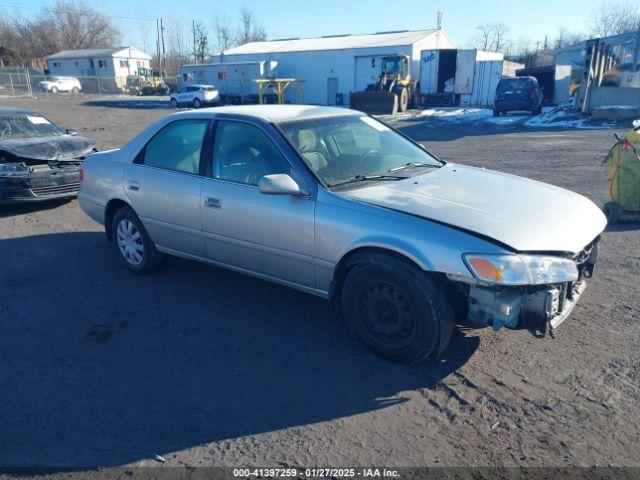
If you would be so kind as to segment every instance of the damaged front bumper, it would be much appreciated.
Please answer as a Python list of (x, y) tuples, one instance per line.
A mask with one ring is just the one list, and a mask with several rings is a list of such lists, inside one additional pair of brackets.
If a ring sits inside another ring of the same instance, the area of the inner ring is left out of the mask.
[(10, 204), (28, 202), (33, 202), (73, 197), (77, 195), (80, 185), (80, 172), (81, 168), (78, 164), (69, 166), (40, 168), (23, 175), (0, 176), (0, 204)]
[(592, 277), (598, 260), (598, 237), (573, 258), (578, 272), (578, 278), (574, 281), (548, 285), (500, 286), (484, 284), (476, 281), (459, 284), (462, 291), (468, 302), (467, 315), (467, 323), (475, 327), (491, 327), (495, 330), (505, 327), (513, 329), (526, 328), (538, 336), (543, 336), (548, 332), (552, 332), (569, 317), (586, 288), (586, 279)]
[(550, 286), (517, 288), (513, 287), (499, 289), (474, 285), (469, 285), (468, 300), (468, 322), (475, 326), (491, 326), (495, 331), (503, 327), (512, 328), (526, 328), (539, 335), (547, 331), (552, 331), (568, 318), (586, 288), (586, 280), (581, 280), (576, 282)]

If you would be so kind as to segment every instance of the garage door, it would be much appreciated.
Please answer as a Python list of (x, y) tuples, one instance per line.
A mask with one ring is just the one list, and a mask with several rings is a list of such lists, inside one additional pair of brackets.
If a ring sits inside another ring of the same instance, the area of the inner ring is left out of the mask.
[(362, 56), (360, 57), (355, 57), (355, 87), (354, 91), (360, 91), (365, 89), (368, 85), (376, 82), (381, 72), (381, 64), (382, 56)]

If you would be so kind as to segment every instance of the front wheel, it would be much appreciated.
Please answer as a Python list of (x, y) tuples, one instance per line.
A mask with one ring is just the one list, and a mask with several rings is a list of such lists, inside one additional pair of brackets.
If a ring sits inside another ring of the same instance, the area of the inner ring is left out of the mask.
[(175, 109), (176, 108), (178, 107), (178, 102), (176, 98), (172, 98), (170, 101), (171, 107)]
[(382, 255), (374, 255), (353, 266), (345, 278), (342, 293), (342, 306), (347, 325), (352, 334), (367, 348), (380, 357), (399, 363), (413, 363), (442, 351), (449, 341), (453, 330), (453, 311), (441, 290), (424, 272), (404, 261)]
[(405, 88), (401, 88), (399, 92), (398, 93), (398, 101), (399, 111), (402, 112), (406, 112), (406, 111), (408, 107), (409, 97), (408, 90)]
[(58, 93), (58, 88), (54, 86), (55, 87), (51, 87), (50, 91), (53, 93)]
[(137, 274), (145, 274), (152, 273), (158, 266), (161, 260), (161, 255), (157, 250), (155, 246), (135, 212), (129, 207), (124, 207), (117, 211), (113, 218), (112, 227), (112, 231), (116, 246), (120, 255), (128, 269)]
[(493, 109), (493, 116), (495, 117), (499, 117), (501, 112), (499, 111), (501, 110)]
[(72, 93), (75, 95), (77, 95), (79, 92), (79, 88), (77, 87), (73, 87), (72, 89)]

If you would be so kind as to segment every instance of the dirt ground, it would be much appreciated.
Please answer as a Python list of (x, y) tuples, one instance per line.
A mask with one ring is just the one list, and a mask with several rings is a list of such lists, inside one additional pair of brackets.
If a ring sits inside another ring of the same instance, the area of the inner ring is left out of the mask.
[[(640, 286), (640, 223), (608, 228), (601, 244), (599, 269), (572, 316), (560, 328), (555, 339), (535, 339), (526, 331), (457, 330), (441, 361), (401, 367), (378, 359), (352, 342), (322, 300), (261, 281), (189, 261), (170, 259), (159, 273), (150, 277), (133, 276), (122, 267), (99, 225), (88, 219), (74, 202), (0, 209), (0, 323), (4, 332), (0, 344), (0, 466), (48, 466), (60, 471), (87, 466), (160, 465), (152, 459), (157, 453), (167, 458), (165, 465), (268, 466), (549, 466), (638, 465), (640, 438)], [(612, 130), (541, 130), (470, 124), (458, 125), (408, 119), (396, 124), (443, 159), (508, 172), (555, 184), (582, 193), (600, 205), (606, 200), (606, 170), (599, 165), (612, 142)], [(155, 108), (127, 108), (121, 101), (1, 100), (2, 105), (37, 109), (59, 124), (97, 140), (100, 149), (117, 148), (168, 110)]]

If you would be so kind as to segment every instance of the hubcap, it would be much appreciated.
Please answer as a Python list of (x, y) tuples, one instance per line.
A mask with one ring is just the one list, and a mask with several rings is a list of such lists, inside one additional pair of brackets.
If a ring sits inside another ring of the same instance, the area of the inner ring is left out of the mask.
[(415, 320), (412, 309), (406, 297), (393, 286), (385, 283), (375, 283), (364, 292), (361, 298), (360, 310), (363, 323), (369, 335), (389, 346), (399, 347), (410, 341), (415, 329)]
[(123, 219), (118, 223), (116, 235), (119, 248), (121, 253), (127, 262), (133, 266), (137, 266), (141, 264), (144, 258), (144, 248), (141, 235), (134, 224), (127, 219)]

